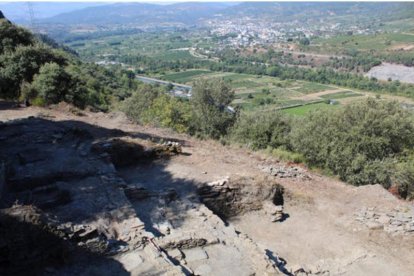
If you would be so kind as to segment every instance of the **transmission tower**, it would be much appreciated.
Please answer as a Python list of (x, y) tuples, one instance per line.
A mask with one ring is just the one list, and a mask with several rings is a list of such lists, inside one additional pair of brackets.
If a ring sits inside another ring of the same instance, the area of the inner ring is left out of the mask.
[(37, 31), (35, 21), (34, 11), (33, 7), (33, 3), (31, 2), (27, 2), (27, 6), (29, 15), (31, 30), (32, 28), (33, 33), (36, 33)]

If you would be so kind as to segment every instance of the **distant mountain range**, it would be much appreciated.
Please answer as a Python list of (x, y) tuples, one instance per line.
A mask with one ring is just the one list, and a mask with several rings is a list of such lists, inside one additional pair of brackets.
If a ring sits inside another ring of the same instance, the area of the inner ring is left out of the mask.
[(235, 4), (229, 3), (180, 3), (167, 5), (163, 5), (140, 3), (119, 3), (115, 4), (92, 7), (61, 14), (42, 20), (42, 22), (51, 22), (65, 24), (94, 24), (98, 25), (113, 24), (145, 24), (168, 23), (195, 24), (204, 19), (211, 17), (216, 13), (220, 11), (224, 10)]
[(9, 20), (20, 23), (23, 23), (30, 20), (29, 5), (32, 7), (34, 15), (37, 20), (50, 17), (55, 16), (62, 13), (69, 12), (82, 9), (87, 7), (91, 7), (95, 6), (108, 4), (109, 3), (97, 2), (32, 2), (28, 4), (28, 2), (0, 2), (0, 9)]
[[(280, 21), (317, 19), (328, 18), (334, 16), (344, 16), (349, 15), (363, 17), (391, 16), (402, 17), (411, 17), (414, 12), (414, 3), (394, 2), (381, 3), (357, 2), (277, 2), (218, 2), (210, 3), (196, 2), (188, 2), (164, 5), (143, 3), (117, 3), (113, 4), (99, 3), (49, 3), (35, 2), (33, 5), (38, 22), (46, 24), (50, 23), (55, 24), (73, 25), (80, 24), (102, 25), (139, 24), (149, 25), (154, 24), (176, 24), (193, 25), (200, 24), (206, 20), (217, 18), (237, 19), (243, 17), (259, 18)], [(0, 4), (0, 8), (9, 19), (14, 20), (26, 14), (27, 19), (28, 10), (27, 3), (9, 3), (7, 4)], [(14, 14), (12, 8), (14, 4)]]

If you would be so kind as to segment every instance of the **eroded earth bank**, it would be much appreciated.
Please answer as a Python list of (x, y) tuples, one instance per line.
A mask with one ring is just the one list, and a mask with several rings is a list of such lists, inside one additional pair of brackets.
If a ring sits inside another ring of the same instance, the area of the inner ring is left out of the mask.
[(0, 182), (1, 188), (0, 233), (0, 275), (35, 274), (58, 275), (323, 275), (411, 275), (414, 268), (414, 208), (412, 203), (399, 200), (379, 186), (352, 187), (336, 180), (319, 175), (295, 164), (286, 164), (263, 155), (209, 141), (201, 141), (165, 130), (132, 125), (121, 113), (72, 113), (70, 107), (63, 105), (48, 109), (34, 108), (15, 108), (3, 102), (0, 107)]

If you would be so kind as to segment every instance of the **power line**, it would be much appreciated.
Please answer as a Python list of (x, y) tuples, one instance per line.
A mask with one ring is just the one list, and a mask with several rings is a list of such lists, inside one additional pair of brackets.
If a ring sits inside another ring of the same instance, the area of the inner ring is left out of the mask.
[(33, 6), (33, 3), (31, 2), (26, 2), (28, 10), (30, 21), (30, 25), (33, 32), (36, 33), (37, 29), (36, 30), (35, 18)]

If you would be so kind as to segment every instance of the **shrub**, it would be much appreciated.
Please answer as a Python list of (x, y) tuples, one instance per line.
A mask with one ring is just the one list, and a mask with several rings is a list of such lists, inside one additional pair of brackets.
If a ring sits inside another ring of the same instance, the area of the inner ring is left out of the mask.
[(39, 73), (34, 76), (32, 83), (23, 82), (20, 88), (21, 92), (20, 100), (24, 100), (31, 99), (33, 104), (42, 106), (57, 103), (61, 101), (65, 101), (73, 104), (78, 107), (83, 108), (87, 105), (93, 106), (99, 104), (99, 100), (94, 98), (95, 91), (89, 91), (85, 86), (84, 82), (66, 71), (63, 67), (55, 63), (47, 63), (40, 68)]
[(290, 147), (289, 142), (290, 122), (288, 117), (279, 112), (274, 112), (266, 113), (242, 114), (232, 129), (231, 134), (232, 140), (233, 140), (246, 145), (253, 149), (264, 149), (268, 147), (275, 148), (282, 146)]
[(399, 195), (405, 199), (412, 200), (414, 200), (414, 159), (410, 160), (399, 163), (396, 167), (396, 171), (393, 178), (394, 182), (397, 186), (399, 194)]
[(161, 89), (150, 85), (141, 85), (132, 96), (124, 101), (121, 108), (129, 118), (138, 123), (145, 124), (151, 124), (171, 128), (179, 132), (186, 132), (188, 131), (191, 119), (191, 107), (188, 101), (175, 98), (162, 92)]
[(152, 104), (146, 112), (144, 118), (149, 122), (165, 127), (171, 128), (180, 133), (187, 132), (190, 123), (191, 117), (191, 108), (188, 102), (181, 100), (165, 94), (161, 94), (159, 97), (154, 100)]
[(121, 108), (129, 118), (138, 123), (144, 123), (148, 122), (148, 118), (145, 118), (148, 108), (152, 105), (154, 100), (158, 97), (159, 93), (159, 89), (155, 88), (154, 86), (148, 85), (142, 85), (133, 93), (131, 97), (127, 98), (123, 103)]
[(281, 160), (289, 162), (300, 163), (304, 163), (305, 161), (304, 157), (300, 153), (296, 153), (291, 151), (286, 150), (282, 148), (276, 148), (274, 149), (268, 149), (269, 152), (274, 156)]
[(35, 75), (31, 84), (31, 89), (28, 89), (33, 96), (41, 98), (45, 104), (57, 103), (65, 99), (66, 95), (70, 89), (71, 83), (71, 78), (69, 74), (64, 71), (64, 69), (55, 63), (47, 63), (41, 67), (38, 74)]
[(234, 98), (234, 92), (223, 80), (219, 79), (220, 80), (200, 80), (196, 81), (193, 87), (191, 100), (192, 110), (192, 119), (191, 133), (209, 137), (217, 139), (227, 134), (228, 131), (234, 123), (237, 117), (237, 114), (229, 111), (228, 107)]
[(331, 111), (312, 112), (301, 121), (294, 126), (291, 136), (294, 149), (303, 154), (305, 158), (310, 164), (331, 170), (343, 180), (356, 185), (379, 183), (386, 187), (390, 186), (391, 169), (389, 160), (400, 154), (406, 149), (412, 149), (414, 141), (414, 125), (412, 115), (406, 111), (396, 102), (385, 102), (372, 99), (368, 100), (339, 109)]

